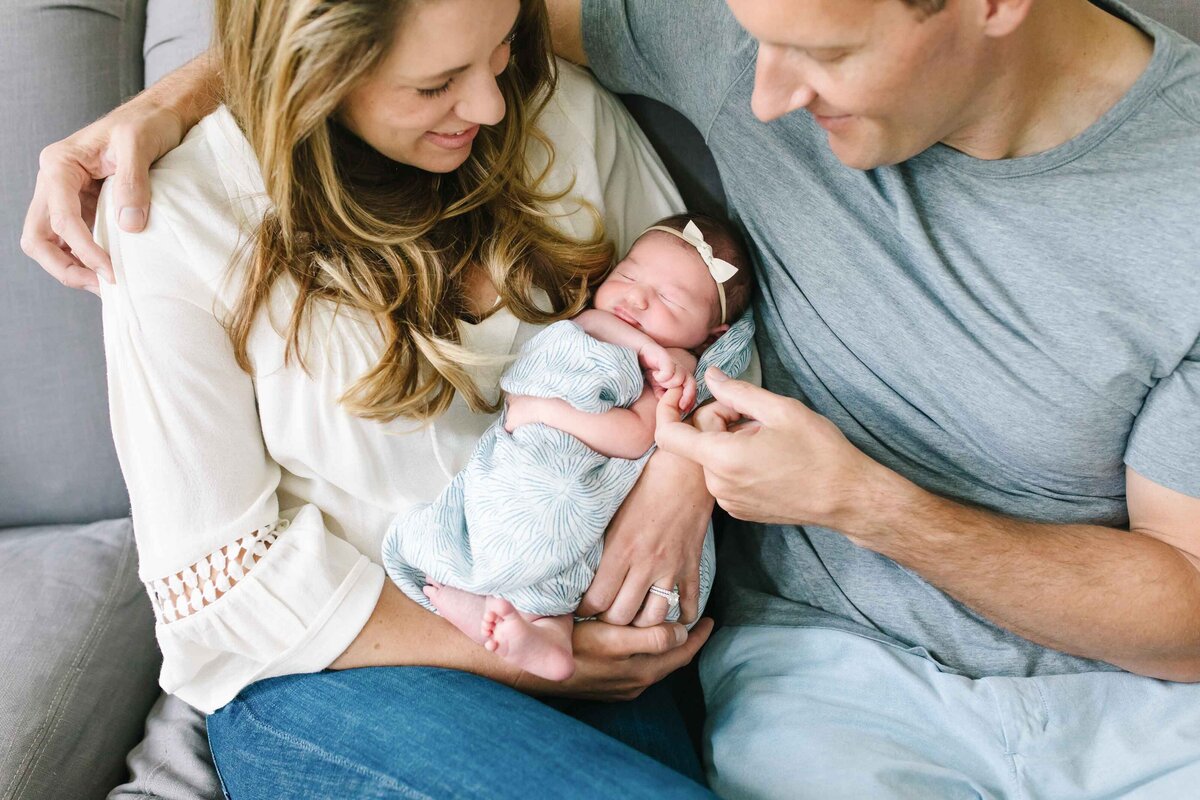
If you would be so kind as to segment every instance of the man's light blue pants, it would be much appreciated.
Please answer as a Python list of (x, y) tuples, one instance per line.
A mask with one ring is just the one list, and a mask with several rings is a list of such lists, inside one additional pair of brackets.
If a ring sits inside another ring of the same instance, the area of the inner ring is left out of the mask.
[(1019, 678), (971, 678), (940, 671), (936, 663), (920, 654), (841, 631), (820, 628), (732, 627), (720, 630), (702, 653), (701, 674), (708, 710), (705, 760), (712, 789), (724, 798), (921, 798), (1018, 798), (1060, 800), (1083, 798), (1151, 798), (1169, 800), (1200, 798), (1200, 684), (1169, 683), (1119, 672)]

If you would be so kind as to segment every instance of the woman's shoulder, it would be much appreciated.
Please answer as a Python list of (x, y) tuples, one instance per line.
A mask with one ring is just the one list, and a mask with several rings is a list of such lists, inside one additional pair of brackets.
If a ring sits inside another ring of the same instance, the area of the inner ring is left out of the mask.
[(247, 232), (260, 217), (264, 206), (260, 172), (249, 146), (229, 112), (223, 106), (191, 129), (180, 144), (156, 162), (150, 172), (151, 204), (147, 227), (136, 235), (122, 231), (117, 224), (118, 209), (112, 206), (112, 187), (106, 181), (97, 206), (96, 239), (114, 254), (114, 267), (118, 269), (118, 282), (125, 280), (135, 293), (165, 293), (193, 295), (201, 286), (205, 294), (216, 294)]
[(588, 71), (562, 59), (557, 59), (557, 80), (555, 90), (538, 120), (538, 127), (558, 146), (575, 140), (594, 148), (597, 141), (610, 134), (614, 123), (624, 118), (625, 112), (617, 99), (597, 82)]

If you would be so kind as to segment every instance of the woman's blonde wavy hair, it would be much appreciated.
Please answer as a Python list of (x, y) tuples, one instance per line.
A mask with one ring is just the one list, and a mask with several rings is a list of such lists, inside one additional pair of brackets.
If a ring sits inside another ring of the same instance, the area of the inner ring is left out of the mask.
[[(335, 116), (342, 101), (386, 56), (405, 13), (422, 0), (217, 0), (216, 30), (227, 104), (258, 157), (271, 207), (247, 244), (246, 285), (226, 322), (239, 364), (249, 372), (248, 342), (255, 320), (278, 280), (290, 277), (300, 290), (287, 325), (287, 357), (303, 361), (300, 334), (316, 302), (359, 309), (377, 321), (385, 345), (378, 362), (347, 389), (340, 401), (354, 415), (383, 422), (404, 417), (426, 422), (446, 411), (458, 391), (474, 412), (499, 410), (473, 382), (466, 367), (481, 360), (461, 345), (458, 321), (469, 317), (469, 280), (481, 270), (493, 282), (502, 304), (524, 322), (543, 324), (575, 315), (585, 307), (590, 291), (613, 262), (612, 246), (605, 242), (598, 214), (593, 238), (581, 242), (555, 229), (542, 207), (568, 193), (547, 194), (538, 188), (554, 158), (551, 143), (533, 124), (554, 88), (556, 78), (544, 0), (522, 0), (508, 67), (497, 79), (508, 108), (502, 123), (481, 129), (466, 163), (451, 174), (433, 174), (388, 160), (341, 127)], [(533, 138), (551, 153), (545, 170), (533, 176), (526, 165), (526, 144)], [(544, 290), (551, 301), (549, 312), (535, 306), (534, 289)]]

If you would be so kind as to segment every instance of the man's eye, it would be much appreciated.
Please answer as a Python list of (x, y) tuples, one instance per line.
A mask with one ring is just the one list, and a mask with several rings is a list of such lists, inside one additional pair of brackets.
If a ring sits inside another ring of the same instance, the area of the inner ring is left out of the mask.
[(429, 89), (419, 89), (417, 90), (420, 95), (424, 97), (437, 97), (446, 93), (449, 89), (451, 84), (451, 80), (449, 80), (441, 86)]

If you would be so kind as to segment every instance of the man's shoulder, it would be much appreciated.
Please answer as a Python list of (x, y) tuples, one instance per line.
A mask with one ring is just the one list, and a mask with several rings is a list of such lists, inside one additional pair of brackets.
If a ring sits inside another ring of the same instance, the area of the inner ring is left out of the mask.
[(1164, 29), (1162, 36), (1168, 37), (1171, 48), (1172, 58), (1158, 90), (1158, 95), (1181, 119), (1186, 125), (1192, 128), (1196, 136), (1200, 138), (1200, 45), (1172, 31)]

